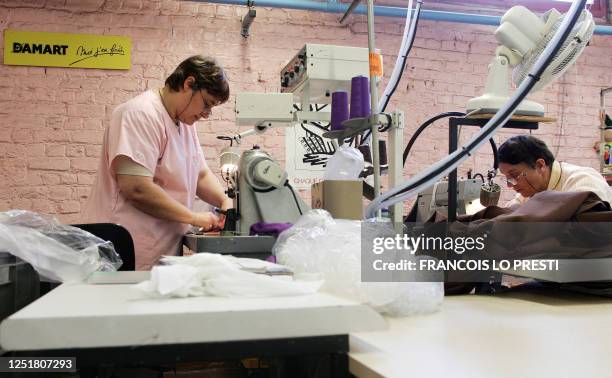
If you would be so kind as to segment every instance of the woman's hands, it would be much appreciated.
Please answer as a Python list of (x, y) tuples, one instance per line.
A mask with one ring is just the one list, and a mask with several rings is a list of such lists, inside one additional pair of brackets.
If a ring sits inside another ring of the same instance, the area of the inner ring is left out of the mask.
[[(217, 230), (223, 230), (225, 223), (225, 213), (202, 212), (200, 213), (192, 213), (192, 219), (189, 224), (197, 227), (201, 227), (204, 232), (212, 231)], [(224, 211), (228, 209), (233, 208), (233, 200), (227, 197), (226, 197), (220, 206), (220, 210)]]
[(200, 213), (192, 213), (192, 219), (190, 222), (191, 225), (202, 228), (203, 231), (205, 232), (222, 229), (223, 226), (219, 217), (215, 214), (211, 212), (204, 212)]

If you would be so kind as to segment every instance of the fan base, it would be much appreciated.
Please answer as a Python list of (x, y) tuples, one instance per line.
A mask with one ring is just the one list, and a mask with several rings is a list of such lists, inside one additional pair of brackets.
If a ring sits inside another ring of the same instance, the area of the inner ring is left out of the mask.
[[(466, 112), (474, 114), (494, 114), (507, 102), (508, 97), (497, 96), (489, 94), (484, 94), (482, 96), (470, 99), (467, 104)], [(544, 107), (540, 104), (536, 102), (528, 100), (524, 100), (519, 105), (513, 114), (518, 115), (535, 116), (540, 117), (544, 116)]]

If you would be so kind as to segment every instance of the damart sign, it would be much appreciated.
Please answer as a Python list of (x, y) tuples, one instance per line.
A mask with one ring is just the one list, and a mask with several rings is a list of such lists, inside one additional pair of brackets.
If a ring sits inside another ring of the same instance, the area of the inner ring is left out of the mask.
[(123, 36), (77, 34), (21, 31), (6, 29), (4, 33), (4, 64), (15, 65), (56, 67), (115, 69), (130, 69), (131, 63), (131, 38)]
[(574, 222), (554, 223), (536, 223), (518, 222), (506, 223), (484, 222), (480, 224), (467, 224), (458, 222), (448, 225), (444, 223), (423, 225), (405, 224), (403, 233), (396, 233), (390, 223), (366, 222), (362, 224), (362, 282), (406, 281), (411, 282), (438, 281), (455, 282), (490, 282), (497, 272), (514, 273), (530, 276), (546, 275), (563, 276), (565, 264), (559, 263), (572, 259), (598, 259), (612, 256), (612, 224), (604, 223), (587, 224)]

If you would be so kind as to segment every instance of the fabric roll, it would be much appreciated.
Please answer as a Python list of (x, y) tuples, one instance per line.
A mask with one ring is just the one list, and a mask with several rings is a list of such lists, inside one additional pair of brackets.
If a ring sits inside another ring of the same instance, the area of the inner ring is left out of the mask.
[(340, 92), (332, 92), (331, 125), (331, 131), (343, 130), (342, 123), (349, 118), (349, 112), (348, 93), (340, 91)]
[(351, 84), (350, 118), (359, 118), (368, 117), (370, 114), (370, 104), (369, 81), (368, 77), (360, 76), (352, 77)]

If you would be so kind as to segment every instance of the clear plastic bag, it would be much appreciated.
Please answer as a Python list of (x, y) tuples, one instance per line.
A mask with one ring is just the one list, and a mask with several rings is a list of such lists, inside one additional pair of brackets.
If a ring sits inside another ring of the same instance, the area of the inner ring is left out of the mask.
[(336, 152), (331, 156), (327, 162), (324, 174), (324, 180), (359, 180), (359, 174), (364, 170), (364, 158), (361, 152), (355, 148), (347, 146), (340, 146)]
[(353, 299), (370, 306), (381, 313), (393, 316), (400, 316), (437, 311), (442, 303), (444, 291), (442, 282), (361, 282), (361, 251), (362, 225), (360, 221), (333, 219), (327, 211), (316, 209), (304, 214), (292, 227), (280, 234), (272, 250), (279, 263), (285, 265), (294, 271), (296, 275), (307, 274), (320, 274), (325, 281), (321, 290)]
[(81, 229), (67, 225), (60, 224), (55, 218), (49, 217), (33, 212), (21, 210), (12, 210), (0, 214), (0, 251), (8, 252), (31, 264), (42, 277), (55, 281), (66, 282), (82, 282), (94, 271), (115, 271), (121, 266), (122, 260), (115, 250), (111, 242), (105, 241)]

